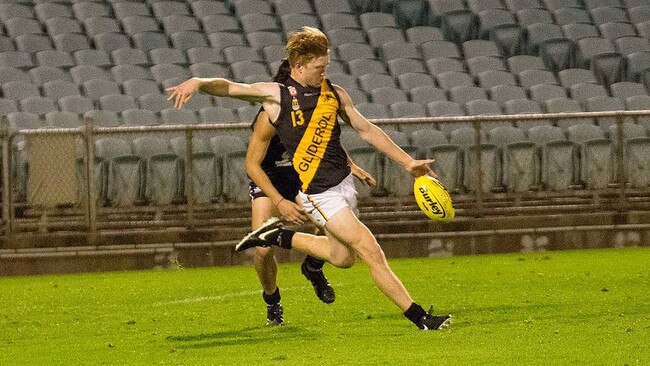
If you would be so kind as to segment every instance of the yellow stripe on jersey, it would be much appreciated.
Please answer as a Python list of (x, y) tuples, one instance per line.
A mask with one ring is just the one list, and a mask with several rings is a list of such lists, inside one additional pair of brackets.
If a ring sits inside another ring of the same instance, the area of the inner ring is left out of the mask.
[(337, 111), (339, 107), (339, 103), (333, 92), (325, 80), (321, 85), (321, 90), (319, 98), (310, 120), (298, 146), (294, 154), (293, 161), (294, 169), (298, 172), (302, 185), (302, 191), (306, 192), (316, 173), (330, 141), (333, 129), (337, 119)]

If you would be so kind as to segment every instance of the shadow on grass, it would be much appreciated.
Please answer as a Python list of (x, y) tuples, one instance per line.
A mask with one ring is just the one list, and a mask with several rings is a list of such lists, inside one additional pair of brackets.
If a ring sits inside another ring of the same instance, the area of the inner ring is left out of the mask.
[(320, 333), (294, 326), (285, 326), (272, 327), (262, 326), (245, 328), (212, 333), (205, 333), (193, 335), (179, 336), (168, 336), (166, 339), (171, 342), (182, 342), (176, 348), (183, 349), (196, 349), (237, 345), (249, 345), (270, 343), (277, 340), (289, 340), (293, 339), (310, 340), (319, 340), (322, 336)]

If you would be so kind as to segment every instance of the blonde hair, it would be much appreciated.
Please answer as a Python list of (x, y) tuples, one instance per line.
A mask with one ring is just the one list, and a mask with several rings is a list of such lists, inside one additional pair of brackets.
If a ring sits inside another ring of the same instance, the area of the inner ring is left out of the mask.
[(289, 62), (292, 67), (303, 65), (313, 59), (328, 54), (329, 45), (329, 41), (326, 35), (321, 31), (312, 27), (305, 26), (299, 31), (292, 34), (289, 38), (285, 47)]

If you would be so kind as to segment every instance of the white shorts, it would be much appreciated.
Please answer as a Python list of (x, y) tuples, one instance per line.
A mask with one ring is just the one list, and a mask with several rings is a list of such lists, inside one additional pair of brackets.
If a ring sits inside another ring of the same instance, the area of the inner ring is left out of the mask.
[(358, 214), (356, 192), (352, 173), (339, 184), (321, 193), (315, 194), (306, 194), (299, 191), (299, 196), (301, 200), (302, 204), (305, 209), (318, 224), (324, 227), (328, 220), (343, 208), (348, 207), (356, 214)]

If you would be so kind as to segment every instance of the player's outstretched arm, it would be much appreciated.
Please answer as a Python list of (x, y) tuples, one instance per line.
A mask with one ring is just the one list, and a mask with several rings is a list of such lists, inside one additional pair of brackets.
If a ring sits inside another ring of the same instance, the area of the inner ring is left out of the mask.
[(174, 107), (180, 109), (190, 100), (192, 96), (200, 91), (218, 97), (227, 97), (262, 103), (267, 111), (277, 118), (277, 112), (279, 112), (279, 105), (280, 97), (279, 84), (272, 82), (267, 82), (248, 84), (235, 82), (222, 78), (191, 78), (180, 84), (166, 89), (166, 91), (170, 93), (168, 98), (174, 105)]
[(354, 106), (351, 99), (345, 90), (335, 85), (336, 90), (341, 100), (341, 107), (340, 116), (347, 122), (359, 133), (361, 138), (372, 145), (378, 150), (384, 153), (391, 159), (402, 166), (406, 170), (415, 177), (426, 175), (437, 177), (429, 166), (435, 160), (431, 159), (426, 159), (418, 160), (414, 159), (393, 142), (391, 138), (382, 130), (378, 127), (370, 122), (362, 115), (358, 111)]
[(275, 130), (269, 121), (268, 116), (263, 111), (258, 119), (253, 132), (250, 138), (246, 156), (246, 172), (253, 181), (269, 198), (276, 206), (284, 219), (292, 223), (301, 224), (310, 221), (303, 208), (294, 202), (286, 199), (281, 195), (273, 185), (268, 176), (264, 171), (261, 166), (263, 160), (272, 137), (275, 135)]

